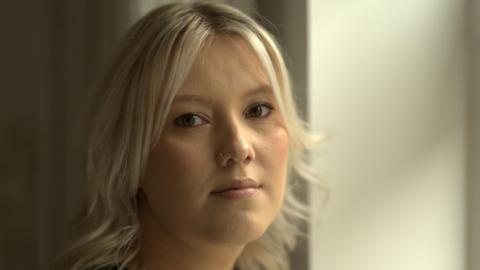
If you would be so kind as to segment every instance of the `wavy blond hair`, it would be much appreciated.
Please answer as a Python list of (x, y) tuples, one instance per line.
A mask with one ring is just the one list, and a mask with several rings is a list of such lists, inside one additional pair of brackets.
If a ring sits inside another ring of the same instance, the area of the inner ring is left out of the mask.
[(247, 42), (255, 52), (269, 77), (274, 94), (285, 122), (290, 144), (287, 187), (282, 207), (274, 222), (260, 239), (247, 245), (235, 264), (241, 270), (269, 269), (284, 270), (289, 269), (289, 253), (295, 246), (298, 236), (303, 234), (298, 228), (298, 222), (308, 218), (308, 208), (296, 198), (292, 192), (298, 180), (316, 181), (316, 177), (305, 161), (305, 154), (307, 150), (321, 143), (322, 138), (309, 134), (306, 123), (299, 118), (292, 94), (289, 75), (278, 47), (273, 37), (255, 21), (238, 10), (227, 5), (198, 2), (187, 4), (171, 4), (160, 7), (147, 14), (128, 31), (115, 58), (98, 87), (103, 96), (97, 108), (89, 142), (87, 157), (87, 176), (89, 183), (89, 202), (82, 226), (82, 233), (61, 258), (59, 265), (62, 269), (83, 270), (110, 267), (143, 269), (138, 258), (141, 234), (137, 212), (137, 195), (139, 180), (144, 170), (149, 153), (158, 140), (173, 98), (187, 75), (199, 50), (211, 37), (219, 35), (240, 38)]

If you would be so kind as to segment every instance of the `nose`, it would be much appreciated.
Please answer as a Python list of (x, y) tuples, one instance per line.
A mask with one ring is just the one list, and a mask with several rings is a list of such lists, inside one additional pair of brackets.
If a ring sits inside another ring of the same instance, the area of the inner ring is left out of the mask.
[(249, 135), (248, 127), (244, 127), (239, 124), (231, 121), (226, 128), (220, 128), (219, 133), (219, 146), (217, 151), (216, 156), (217, 161), (220, 166), (225, 167), (230, 166), (234, 164), (247, 164), (252, 161), (255, 157), (255, 153)]

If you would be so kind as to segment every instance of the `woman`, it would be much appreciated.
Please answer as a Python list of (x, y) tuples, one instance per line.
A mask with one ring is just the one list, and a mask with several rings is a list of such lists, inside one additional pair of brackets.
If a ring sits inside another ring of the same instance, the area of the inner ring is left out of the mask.
[(68, 269), (243, 269), (289, 269), (288, 255), (301, 232), (296, 227), (298, 221), (306, 218), (306, 208), (293, 197), (293, 169), (307, 180), (315, 180), (301, 160), (304, 150), (320, 142), (318, 138), (308, 134), (295, 109), (288, 74), (282, 57), (272, 37), (254, 21), (236, 9), (220, 4), (196, 3), (192, 4), (172, 4), (153, 10), (132, 27), (100, 87), (105, 93), (97, 112), (88, 151), (88, 177), (92, 189), (84, 232), (62, 258), (62, 267)]

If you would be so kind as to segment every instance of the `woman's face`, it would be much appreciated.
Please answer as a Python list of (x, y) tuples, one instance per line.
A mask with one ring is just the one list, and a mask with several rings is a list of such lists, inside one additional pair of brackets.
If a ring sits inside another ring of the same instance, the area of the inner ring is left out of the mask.
[(149, 227), (146, 231), (165, 240), (206, 242), (216, 244), (246, 244), (259, 238), (273, 221), (281, 207), (285, 186), (288, 155), (288, 136), (266, 75), (254, 53), (243, 40), (216, 36), (210, 46), (202, 49), (183, 85), (177, 93), (158, 143), (150, 154), (145, 176), (140, 182), (145, 200), (140, 201), (144, 213), (141, 221)]

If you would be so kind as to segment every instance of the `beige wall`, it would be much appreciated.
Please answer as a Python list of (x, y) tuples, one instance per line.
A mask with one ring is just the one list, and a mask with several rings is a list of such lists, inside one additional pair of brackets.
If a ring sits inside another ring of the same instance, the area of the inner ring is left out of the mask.
[(469, 39), (468, 48), (469, 55), (467, 59), (469, 63), (469, 107), (469, 167), (469, 182), (468, 189), (469, 193), (468, 204), (468, 236), (467, 240), (468, 254), (468, 270), (473, 270), (480, 269), (480, 235), (480, 140), (480, 75), (479, 77), (480, 68), (480, 2), (473, 0), (468, 0), (466, 7), (469, 15), (467, 18)]
[[(465, 196), (467, 153), (467, 100), (465, 51), (463, 22), (464, 8), (462, 1), (441, 0), (405, 1), (367, 0), (363, 1), (311, 0), (309, 4), (309, 95), (309, 115), (316, 130), (324, 130), (333, 136), (326, 153), (318, 154), (316, 162), (325, 164), (327, 177), (331, 186), (331, 198), (321, 224), (318, 218), (311, 249), (311, 269), (355, 270), (359, 269), (380, 270), (456, 270), (465, 269)], [(313, 201), (314, 207), (320, 203)], [(316, 198), (315, 190), (311, 197)]]

